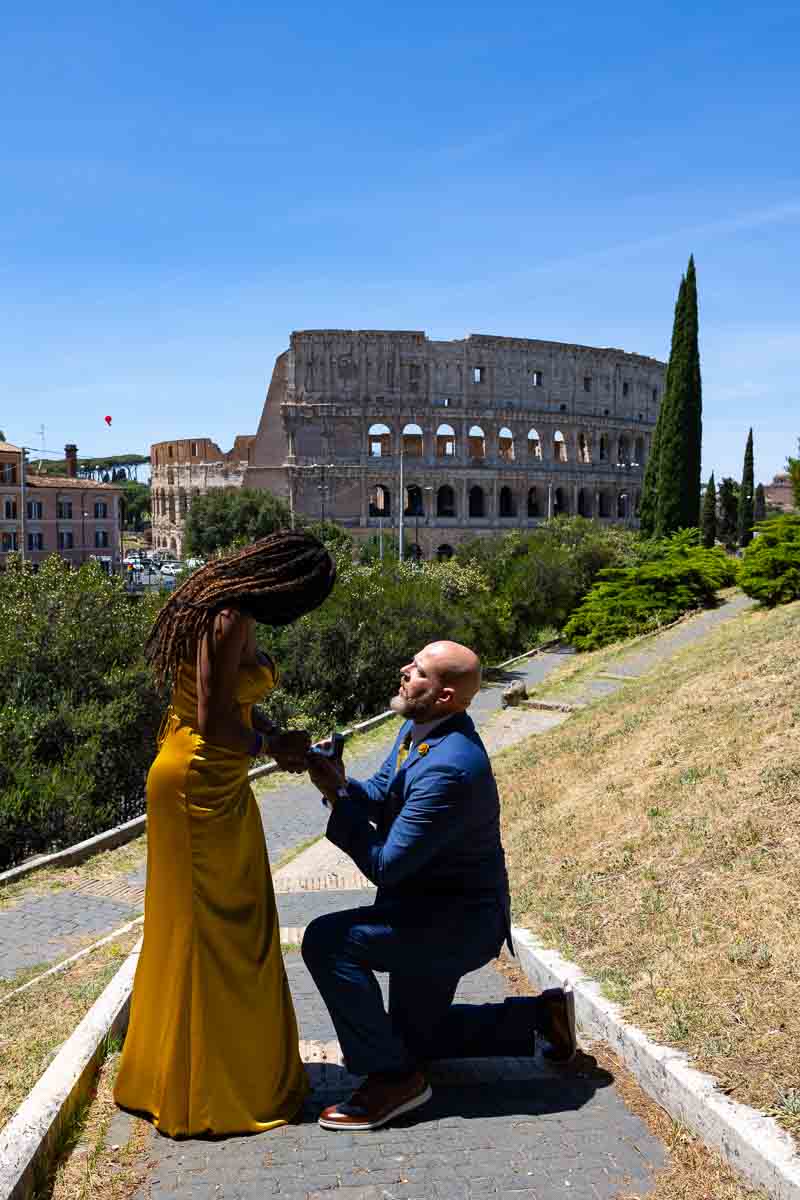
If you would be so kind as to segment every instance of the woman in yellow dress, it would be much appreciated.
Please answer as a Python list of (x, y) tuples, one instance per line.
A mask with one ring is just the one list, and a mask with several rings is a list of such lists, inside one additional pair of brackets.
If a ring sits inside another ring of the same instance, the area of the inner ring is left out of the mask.
[(335, 567), (323, 545), (308, 534), (276, 533), (229, 557), (205, 565), (177, 589), (157, 617), (146, 649), (160, 682), (172, 681), (172, 696), (147, 784), (148, 861), (143, 946), (134, 983), (130, 1020), (115, 1088), (117, 1104), (148, 1117), (161, 1132), (173, 1136), (258, 1132), (288, 1123), (300, 1110), (309, 1085), (299, 1053), (296, 1019), (282, 960), (277, 912), (261, 818), (247, 777), (251, 757), (268, 751), (285, 770), (303, 771), (310, 740), (304, 731), (280, 732), (252, 708), (275, 684), (275, 667), (256, 649), (255, 624), (284, 625), (323, 603), (334, 583)]

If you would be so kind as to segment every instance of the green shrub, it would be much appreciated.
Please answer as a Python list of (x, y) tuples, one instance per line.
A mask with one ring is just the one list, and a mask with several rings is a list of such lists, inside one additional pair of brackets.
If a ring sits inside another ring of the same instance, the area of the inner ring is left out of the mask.
[(693, 608), (713, 605), (717, 589), (736, 582), (737, 564), (721, 548), (707, 549), (699, 545), (697, 530), (680, 532), (669, 539), (642, 543), (639, 562), (629, 566), (604, 570), (564, 627), (564, 635), (578, 650), (591, 650), (667, 624)]
[(739, 575), (740, 585), (747, 594), (770, 606), (791, 601), (800, 598), (800, 515), (784, 514), (760, 522), (757, 527), (757, 535), (744, 552)]
[(95, 562), (74, 570), (54, 555), (35, 573), (14, 560), (0, 576), (0, 810), (0, 869), (40, 852), (79, 840), (144, 811), (144, 780), (154, 752), (154, 743), (162, 706), (142, 659), (143, 642), (153, 614), (153, 603), (129, 598), (117, 579), (109, 579)]

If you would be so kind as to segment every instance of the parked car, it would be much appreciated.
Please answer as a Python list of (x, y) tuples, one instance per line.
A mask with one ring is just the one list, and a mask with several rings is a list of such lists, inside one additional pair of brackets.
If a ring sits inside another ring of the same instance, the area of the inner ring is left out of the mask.
[(167, 561), (161, 564), (160, 571), (162, 576), (166, 576), (175, 577), (182, 572), (185, 568), (183, 563), (174, 561)]

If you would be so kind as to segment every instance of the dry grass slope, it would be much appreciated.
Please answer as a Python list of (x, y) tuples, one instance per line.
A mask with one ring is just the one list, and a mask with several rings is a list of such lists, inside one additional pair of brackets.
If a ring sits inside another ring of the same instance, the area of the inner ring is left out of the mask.
[(800, 1134), (800, 890), (800, 659), (800, 603), (777, 610), (749, 612), (611, 698), (578, 713), (553, 732), (505, 753), (497, 763), (516, 922), (530, 928), (602, 982), (608, 995), (622, 1004), (626, 1016), (659, 1040), (688, 1051), (696, 1065), (712, 1073), (732, 1097), (774, 1114), (789, 1131)]

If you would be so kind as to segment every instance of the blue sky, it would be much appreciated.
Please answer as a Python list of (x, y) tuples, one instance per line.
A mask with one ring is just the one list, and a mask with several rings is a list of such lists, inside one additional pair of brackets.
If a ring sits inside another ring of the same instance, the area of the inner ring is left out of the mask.
[(440, 339), (481, 332), (613, 346), (666, 358), (677, 286), (691, 251), (698, 267), (704, 388), (704, 471), (739, 476), (747, 428), (754, 425), (757, 478), (768, 481), (795, 449), (800, 431), (800, 181), (798, 167), (800, 20), (797, 4), (657, 4), (405, 3), (401, 5), (219, 2), (56, 5), (48, 0), (6, 14), (0, 57), (2, 156), (0, 199), (0, 350), (3, 380), (0, 425), (10, 440), (38, 446), (40, 425), (53, 451), (74, 439), (83, 454), (147, 452), (150, 441), (207, 434), (229, 449), (235, 433), (255, 431), (272, 365), (293, 329), (320, 327), (419, 328)]

